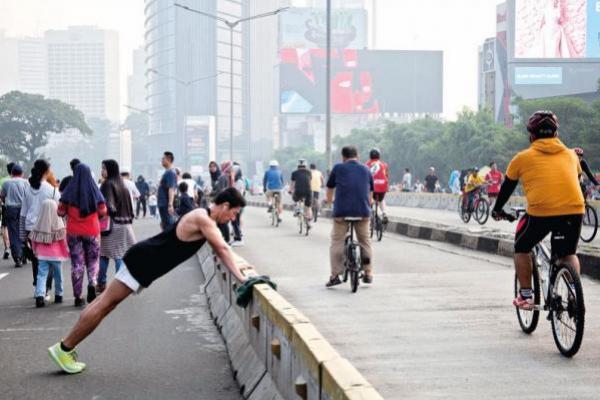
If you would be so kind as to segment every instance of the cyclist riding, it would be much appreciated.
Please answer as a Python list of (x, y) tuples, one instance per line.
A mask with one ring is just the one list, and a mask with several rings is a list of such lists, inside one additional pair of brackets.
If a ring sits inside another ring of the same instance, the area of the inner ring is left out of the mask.
[(558, 139), (558, 119), (552, 111), (537, 111), (528, 120), (527, 128), (531, 144), (530, 148), (519, 153), (514, 157), (507, 168), (506, 175), (492, 213), (494, 219), (499, 220), (508, 217), (503, 208), (520, 180), (528, 203), (527, 212), (518, 223), (515, 238), (515, 250), (514, 261), (521, 290), (513, 302), (516, 307), (527, 310), (534, 309), (532, 285), (532, 266), (531, 251), (550, 231), (553, 257), (570, 264), (579, 274), (580, 266), (576, 253), (581, 229), (584, 210), (584, 202), (579, 186), (579, 177), (582, 171), (577, 156)]
[(370, 159), (366, 164), (372, 174), (374, 183), (374, 192), (373, 197), (374, 201), (378, 203), (382, 211), (382, 219), (384, 224), (388, 224), (388, 219), (386, 213), (386, 209), (384, 199), (389, 186), (389, 172), (388, 165), (384, 162), (380, 160), (381, 155), (379, 149), (374, 148), (370, 150), (370, 154), (369, 155)]
[[(268, 206), (268, 213), (272, 212), (273, 202), (273, 198), (275, 194), (279, 194), (279, 202), (277, 205), (278, 210), (278, 215), (281, 216), (283, 209), (283, 205), (281, 197), (281, 193), (284, 186), (284, 182), (281, 170), (279, 168), (279, 164), (277, 160), (272, 160), (269, 165), (270, 165), (269, 169), (265, 172), (263, 180), (263, 192), (266, 193), (267, 200)], [(279, 218), (277, 222), (281, 222), (281, 218)]]
[[(599, 186), (600, 184), (592, 172), (587, 162), (584, 158), (584, 151), (581, 147), (577, 147), (572, 150), (577, 154), (580, 164), (582, 170), (586, 175), (591, 183), (596, 186)], [(581, 188), (585, 198), (586, 189), (585, 185), (581, 182)]]
[(467, 182), (464, 189), (465, 196), (463, 202), (463, 207), (465, 206), (464, 202), (467, 202), (466, 206), (468, 211), (472, 211), (475, 195), (481, 188), (486, 182), (484, 179), (479, 176), (479, 167), (472, 167), (467, 179)]
[(307, 229), (310, 229), (310, 222), (313, 218), (312, 213), (312, 193), (311, 184), (312, 176), (311, 171), (307, 169), (306, 160), (300, 159), (298, 162), (298, 169), (291, 174), (291, 183), (289, 191), (292, 196), (294, 202), (297, 203), (302, 201), (304, 204), (304, 210), (307, 221)]

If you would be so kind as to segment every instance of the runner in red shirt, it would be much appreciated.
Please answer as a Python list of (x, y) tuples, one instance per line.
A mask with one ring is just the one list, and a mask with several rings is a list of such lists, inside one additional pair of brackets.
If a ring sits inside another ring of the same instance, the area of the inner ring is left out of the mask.
[(374, 201), (378, 202), (382, 212), (382, 219), (384, 224), (388, 224), (388, 219), (386, 213), (384, 198), (389, 186), (389, 172), (388, 165), (384, 162), (380, 160), (380, 152), (377, 148), (370, 151), (370, 159), (365, 165), (370, 169), (374, 182), (374, 193), (373, 195)]
[(491, 198), (497, 198), (500, 191), (500, 187), (502, 183), (503, 179), (503, 174), (498, 170), (497, 165), (493, 160), (489, 165), (492, 170), (486, 175), (485, 180), (489, 183), (488, 192), (488, 196)]

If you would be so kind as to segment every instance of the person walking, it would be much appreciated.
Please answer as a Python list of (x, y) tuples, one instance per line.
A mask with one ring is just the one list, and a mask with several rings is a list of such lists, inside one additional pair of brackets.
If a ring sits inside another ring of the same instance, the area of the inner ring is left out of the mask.
[[(246, 190), (246, 182), (243, 175), (240, 164), (234, 162), (232, 168), (232, 173), (234, 186), (245, 198)], [(243, 211), (243, 207), (240, 212), (236, 216), (236, 217), (231, 223), (233, 230), (234, 236), (232, 244), (231, 243), (232, 247), (244, 247), (243, 236), (241, 226), (241, 218)]]
[(404, 173), (402, 179), (402, 191), (405, 192), (410, 192), (412, 189), (412, 175), (409, 168), (405, 168)]
[(159, 184), (157, 198), (157, 205), (161, 222), (160, 223), (162, 230), (165, 230), (175, 223), (175, 211), (174, 204), (177, 187), (177, 176), (173, 166), (174, 158), (173, 152), (165, 151), (161, 161), (163, 167), (165, 170)]
[(140, 213), (140, 209), (143, 210), (143, 218), (147, 217), (146, 216), (147, 208), (147, 200), (150, 193), (150, 188), (144, 177), (141, 175), (139, 175), (135, 184), (140, 194), (138, 200), (136, 207), (136, 218), (139, 218)]
[(157, 197), (155, 191), (152, 191), (149, 196), (148, 199), (148, 205), (150, 212), (150, 216), (153, 218), (157, 218)]
[(214, 191), (217, 184), (218, 180), (221, 175), (222, 174), (218, 164), (214, 161), (209, 162), (209, 172), (211, 180), (211, 191)]
[[(232, 166), (233, 166), (232, 162), (228, 160), (223, 162), (220, 167), (221, 173), (215, 185), (213, 192), (213, 197), (215, 197), (224, 190), (228, 188), (233, 187)], [(218, 226), (222, 233), (224, 240), (228, 243), (230, 242), (231, 238), (229, 225), (229, 221), (224, 223), (219, 223)]]
[(177, 213), (180, 218), (184, 215), (196, 208), (194, 200), (190, 195), (189, 197), (188, 191), (189, 191), (187, 182), (183, 181), (179, 184), (178, 189), (180, 194), (180, 198), (179, 205), (177, 209)]
[[(38, 266), (39, 262), (32, 249), (31, 242), (28, 238), (30, 233), (36, 224), (42, 207), (43, 202), (47, 199), (53, 199), (57, 201), (61, 198), (57, 187), (51, 185), (47, 180), (52, 174), (49, 163), (45, 160), (39, 159), (34, 162), (29, 179), (29, 188), (26, 190), (20, 215), (21, 220), (20, 225), (20, 236), (24, 244), (24, 257), (28, 258), (32, 262), (33, 286), (37, 287)], [(46, 283), (49, 290), (51, 287), (51, 275), (49, 275)]]
[(63, 295), (62, 262), (69, 259), (69, 255), (66, 238), (66, 230), (64, 222), (62, 218), (58, 216), (57, 209), (57, 202), (53, 199), (46, 199), (42, 204), (38, 220), (29, 235), (33, 252), (39, 261), (38, 269), (37, 282), (35, 293), (35, 303), (37, 308), (45, 307), (46, 283), (49, 274), (52, 273), (55, 285), (55, 303), (62, 303)]
[(95, 286), (97, 281), (100, 245), (100, 226), (99, 219), (107, 216), (107, 209), (105, 200), (92, 176), (89, 166), (82, 163), (76, 166), (72, 180), (61, 195), (57, 212), (59, 216), (67, 218), (66, 232), (71, 262), (71, 276), (74, 298), (74, 305), (78, 307), (86, 304), (82, 298), (84, 274), (87, 270), (88, 285), (87, 298), (88, 302), (93, 301), (96, 295)]
[(502, 182), (504, 177), (501, 171), (499, 171), (497, 164), (494, 160), (489, 164), (490, 170), (485, 177), (485, 181), (489, 184), (488, 191), (488, 195), (490, 199), (496, 199), (498, 196)]
[(21, 267), (23, 262), (23, 245), (19, 234), (20, 220), (20, 214), (25, 194), (29, 187), (28, 181), (22, 178), (23, 172), (21, 167), (17, 164), (13, 164), (11, 171), (11, 178), (3, 183), (0, 193), (0, 197), (5, 205), (5, 209), (3, 215), (3, 223), (6, 223), (9, 238), (11, 254), (16, 268)]
[(333, 203), (333, 226), (331, 234), (330, 257), (331, 275), (325, 287), (331, 287), (342, 283), (340, 276), (343, 272), (343, 253), (344, 243), (349, 227), (350, 222), (346, 221), (345, 217), (362, 218), (354, 223), (357, 239), (361, 247), (361, 255), (363, 259), (364, 273), (363, 282), (369, 284), (373, 282), (373, 255), (369, 231), (370, 219), (374, 188), (373, 176), (368, 168), (358, 162), (358, 149), (354, 146), (344, 146), (342, 150), (343, 163), (335, 165), (331, 172), (327, 182), (327, 204)]
[[(5, 204), (1, 195), (0, 196), (0, 213), (1, 219), (0, 228), (4, 246), (3, 260), (9, 259), (10, 255), (9, 251), (10, 245), (8, 231), (6, 222), (7, 220), (6, 208)], [(5, 182), (11, 179), (11, 175), (12, 169), (15, 164), (14, 162), (9, 162), (6, 167), (8, 175), (4, 177), (0, 178), (0, 192)]]
[(126, 187), (119, 172), (119, 164), (114, 160), (104, 160), (102, 163), (102, 174), (104, 181), (100, 190), (105, 199), (110, 219), (111, 227), (110, 231), (103, 233), (100, 243), (100, 267), (98, 277), (97, 289), (98, 293), (102, 293), (106, 287), (107, 277), (107, 272), (110, 258), (115, 261), (116, 273), (120, 270), (125, 252), (136, 243), (132, 227), (133, 216), (133, 209), (130, 192)]
[(131, 198), (131, 202), (132, 206), (138, 202), (140, 197), (140, 192), (138, 189), (136, 184), (130, 179), (130, 175), (129, 172), (121, 172), (120, 174), (124, 185), (127, 189), (129, 193)]
[(438, 178), (436, 174), (435, 169), (434, 167), (430, 167), (429, 170), (428, 174), (425, 178), (425, 186), (426, 192), (433, 193), (436, 191), (436, 185), (438, 182)]

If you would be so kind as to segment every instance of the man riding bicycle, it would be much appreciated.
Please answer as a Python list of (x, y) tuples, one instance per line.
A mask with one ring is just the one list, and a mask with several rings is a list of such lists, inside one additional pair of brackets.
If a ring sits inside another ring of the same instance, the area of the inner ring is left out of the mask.
[(389, 172), (388, 165), (384, 162), (380, 160), (381, 154), (379, 150), (375, 148), (370, 150), (370, 154), (369, 155), (370, 159), (366, 164), (372, 174), (374, 183), (374, 192), (373, 197), (374, 201), (378, 203), (382, 213), (382, 220), (385, 225), (389, 222), (386, 213), (386, 209), (384, 199), (389, 186)]
[(312, 213), (312, 191), (311, 186), (312, 176), (311, 171), (307, 169), (306, 160), (300, 159), (298, 162), (298, 169), (291, 174), (291, 183), (289, 191), (295, 203), (302, 202), (304, 203), (304, 211), (307, 221), (307, 229), (310, 229), (310, 222), (313, 218)]
[(373, 178), (368, 168), (358, 162), (358, 152), (356, 146), (347, 146), (342, 148), (343, 163), (335, 165), (330, 174), (327, 183), (327, 203), (332, 204), (335, 190), (335, 200), (333, 210), (333, 225), (331, 235), (330, 257), (331, 275), (325, 287), (331, 287), (342, 283), (339, 276), (343, 271), (343, 254), (344, 242), (350, 223), (344, 219), (348, 217), (363, 218), (355, 223), (356, 235), (361, 248), (364, 269), (363, 282), (369, 284), (373, 282), (372, 261), (372, 250), (369, 232), (373, 186)]
[[(572, 150), (577, 154), (580, 164), (582, 170), (586, 175), (591, 183), (595, 186), (599, 186), (600, 184), (592, 172), (587, 162), (584, 158), (584, 151), (581, 147), (577, 147)], [(586, 193), (586, 186), (582, 183), (580, 185), (585, 199)]]
[(473, 211), (473, 207), (475, 196), (481, 189), (486, 182), (484, 179), (479, 176), (479, 171), (478, 167), (472, 167), (467, 179), (467, 182), (464, 189), (465, 196), (463, 198), (463, 209), (466, 205), (466, 210)]
[(502, 185), (492, 213), (493, 219), (500, 220), (507, 217), (502, 208), (506, 203), (520, 180), (528, 203), (527, 211), (518, 223), (515, 238), (515, 251), (514, 260), (521, 291), (512, 302), (516, 307), (527, 310), (533, 309), (534, 305), (532, 286), (532, 261), (530, 251), (551, 231), (552, 255), (561, 262), (570, 263), (579, 274), (580, 266), (576, 252), (580, 234), (584, 209), (584, 201), (579, 186), (579, 177), (582, 171), (579, 161), (574, 152), (567, 148), (558, 138), (558, 119), (552, 111), (537, 111), (528, 120), (527, 129), (530, 135), (531, 147), (519, 153), (511, 160), (506, 172), (506, 178)]
[[(284, 182), (281, 170), (279, 168), (279, 164), (277, 160), (271, 160), (269, 166), (269, 170), (266, 171), (263, 178), (263, 192), (266, 193), (268, 208), (268, 213), (272, 212), (273, 204), (273, 199), (275, 194), (279, 194), (279, 200), (277, 207), (278, 215), (281, 216), (283, 211), (283, 205), (281, 196), (284, 185)], [(281, 222), (281, 218), (279, 217), (277, 222)]]

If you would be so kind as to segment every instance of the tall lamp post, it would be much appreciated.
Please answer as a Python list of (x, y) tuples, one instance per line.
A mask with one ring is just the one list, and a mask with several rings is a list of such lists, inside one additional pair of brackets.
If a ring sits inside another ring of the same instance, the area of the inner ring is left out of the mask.
[(233, 37), (234, 29), (243, 22), (276, 15), (289, 9), (289, 7), (284, 7), (279, 9), (264, 13), (231, 21), (225, 18), (201, 11), (175, 2), (175, 6), (191, 12), (205, 16), (224, 23), (230, 29), (230, 125), (229, 129), (230, 137), (230, 160), (233, 160), (233, 141), (234, 119), (233, 81), (234, 79), (233, 62), (234, 58), (233, 53), (233, 46), (234, 48)]

